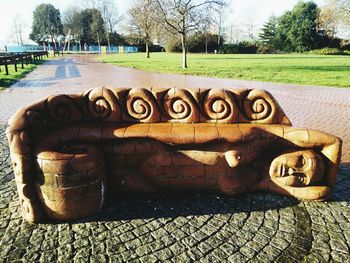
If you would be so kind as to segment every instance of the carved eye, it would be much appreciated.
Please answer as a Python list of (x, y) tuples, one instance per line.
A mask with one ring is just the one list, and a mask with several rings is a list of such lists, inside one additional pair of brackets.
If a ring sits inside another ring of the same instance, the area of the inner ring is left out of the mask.
[(304, 184), (306, 184), (306, 176), (303, 174), (299, 174), (297, 177), (300, 182)]
[(297, 167), (303, 167), (306, 163), (306, 161), (303, 155), (301, 155), (298, 159), (297, 163)]

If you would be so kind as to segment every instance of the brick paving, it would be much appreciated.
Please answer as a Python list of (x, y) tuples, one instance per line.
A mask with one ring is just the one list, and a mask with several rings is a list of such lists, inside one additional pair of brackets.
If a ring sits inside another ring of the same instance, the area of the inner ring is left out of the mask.
[[(350, 90), (334, 88), (312, 87), (204, 78), (165, 74), (147, 73), (132, 69), (114, 67), (106, 64), (95, 62), (89, 56), (75, 56), (53, 60), (44, 64), (7, 90), (0, 92), (0, 157), (0, 262), (89, 262), (119, 262), (123, 261), (144, 262), (195, 262), (245, 262), (249, 260), (263, 262), (329, 262), (350, 262), (350, 168), (347, 164), (350, 160), (349, 146), (350, 140), (349, 135)], [(175, 87), (234, 87), (263, 88), (269, 90), (279, 102), (295, 126), (315, 128), (337, 135), (344, 139), (343, 163), (339, 172), (332, 200), (328, 202), (299, 202), (293, 199), (266, 193), (254, 193), (235, 198), (213, 195), (147, 195), (125, 196), (107, 204), (98, 215), (76, 222), (31, 225), (21, 220), (13, 173), (10, 164), (4, 124), (16, 109), (37, 99), (59, 93), (76, 93), (89, 88), (102, 85), (109, 86), (147, 87), (152, 86)]]

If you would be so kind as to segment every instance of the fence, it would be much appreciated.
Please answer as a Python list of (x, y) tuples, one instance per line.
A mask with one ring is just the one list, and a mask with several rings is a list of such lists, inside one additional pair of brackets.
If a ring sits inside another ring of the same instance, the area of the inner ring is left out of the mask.
[[(97, 45), (89, 45), (85, 51), (83, 44), (81, 47), (77, 44), (73, 44), (75, 45), (71, 45), (69, 51), (76, 52), (103, 53), (103, 52), (110, 53), (133, 53), (138, 52), (138, 47), (134, 46), (119, 46), (101, 47)], [(7, 46), (7, 52), (12, 52), (16, 53), (21, 52), (29, 52), (36, 51), (51, 50), (54, 48), (51, 46), (45, 47), (41, 46), (31, 45), (25, 45), (21, 46)], [(65, 51), (69, 50), (66, 46)], [(62, 47), (58, 48), (56, 49), (61, 49)]]
[[(104, 53), (104, 52), (109, 54), (112, 53), (133, 53), (138, 52), (138, 47), (134, 46), (113, 46), (107, 47), (109, 46), (103, 46), (99, 47), (98, 45), (89, 45), (84, 51), (84, 46), (82, 45), (81, 47), (77, 44), (73, 45), (71, 45), (69, 51), (76, 52), (80, 52), (99, 53)], [(65, 51), (67, 51), (68, 48), (66, 47)]]
[(7, 46), (6, 49), (7, 52), (12, 52), (16, 53), (20, 52), (24, 52), (39, 51), (43, 51), (44, 49), (44, 47), (43, 46), (31, 45), (25, 45), (21, 46)]

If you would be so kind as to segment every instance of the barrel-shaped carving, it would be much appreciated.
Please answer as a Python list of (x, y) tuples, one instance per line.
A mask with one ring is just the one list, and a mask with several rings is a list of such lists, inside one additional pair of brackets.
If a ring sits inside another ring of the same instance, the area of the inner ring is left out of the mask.
[(128, 113), (132, 118), (137, 120), (141, 122), (158, 122), (160, 119), (160, 112), (155, 99), (153, 95), (149, 90), (145, 89), (138, 88), (130, 89), (127, 99), (126, 104), (126, 108)]
[(169, 117), (170, 121), (179, 122), (197, 122), (199, 119), (199, 109), (197, 104), (195, 100), (189, 91), (182, 89), (178, 89), (175, 88), (168, 90), (163, 99), (163, 104), (164, 110)]
[(220, 89), (210, 89), (207, 93), (204, 99), (203, 106), (204, 113), (209, 117), (209, 121), (224, 123), (230, 123), (238, 121), (239, 111), (238, 105), (234, 96), (231, 92), (226, 90)]
[(39, 151), (37, 155), (38, 171), (36, 178), (36, 183), (38, 194), (47, 215), (50, 218), (62, 220), (79, 218), (90, 215), (99, 210), (103, 202), (104, 196), (104, 184), (105, 170), (103, 157), (99, 150), (94, 146), (81, 144), (83, 145), (77, 145), (62, 147), (56, 151), (48, 150)]

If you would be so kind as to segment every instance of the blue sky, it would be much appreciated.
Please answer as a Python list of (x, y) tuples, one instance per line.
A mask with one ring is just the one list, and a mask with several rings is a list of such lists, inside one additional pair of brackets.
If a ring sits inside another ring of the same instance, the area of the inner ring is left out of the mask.
[[(257, 31), (272, 13), (277, 16), (283, 14), (286, 10), (290, 10), (299, 0), (232, 0), (231, 10), (226, 16), (226, 25), (232, 25), (236, 30), (235, 34), (240, 34), (242, 38), (242, 32), (238, 32), (237, 29), (242, 28), (248, 23), (254, 24)], [(3, 45), (4, 43), (13, 42), (13, 22), (15, 18), (18, 18), (24, 26), (24, 33), (23, 31), (24, 40), (26, 41), (31, 30), (32, 20), (32, 13), (36, 6), (41, 3), (51, 3), (62, 12), (67, 8), (80, 0), (0, 0), (0, 45)], [(125, 13), (132, 1), (115, 0), (115, 1), (120, 13)], [(315, 2), (320, 6), (325, 4), (326, 0), (316, 0)]]

